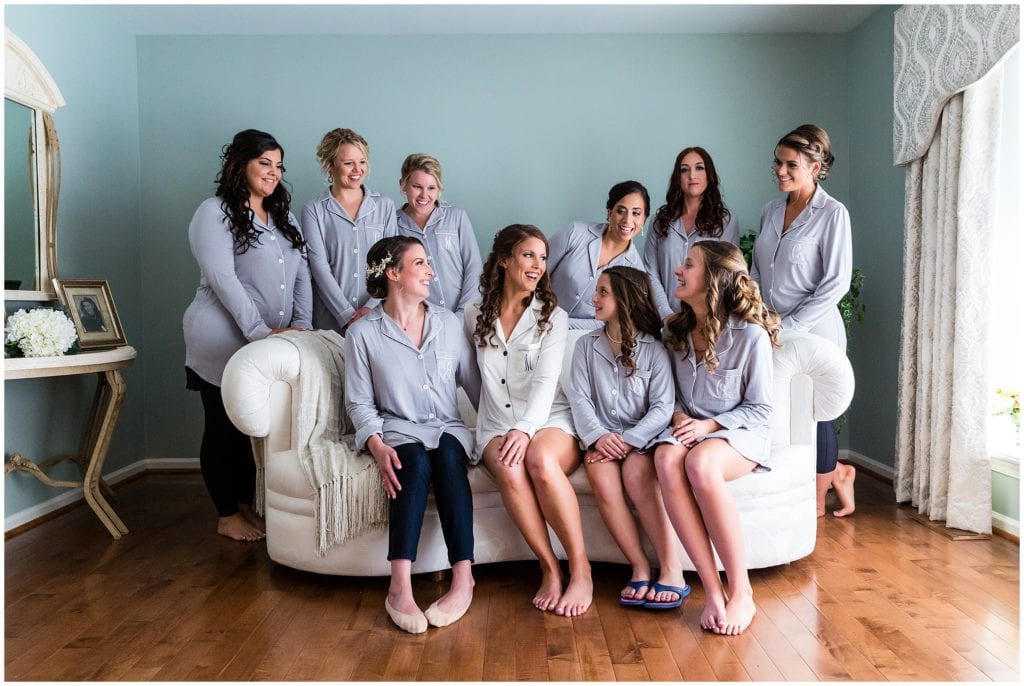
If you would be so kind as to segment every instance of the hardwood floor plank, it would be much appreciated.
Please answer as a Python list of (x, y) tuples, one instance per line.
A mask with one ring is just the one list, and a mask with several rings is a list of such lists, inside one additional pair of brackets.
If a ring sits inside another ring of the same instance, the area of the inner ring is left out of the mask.
[[(858, 479), (858, 511), (852, 518), (820, 518), (815, 553), (788, 565), (750, 572), (758, 613), (744, 635), (724, 638), (699, 629), (704, 593), (695, 576), (687, 575), (694, 591), (678, 610), (659, 612), (622, 608), (616, 599), (628, 566), (594, 563), (595, 600), (589, 613), (571, 620), (539, 612), (529, 604), (539, 578), (535, 561), (479, 565), (474, 603), (459, 623), (415, 637), (394, 628), (383, 608), (388, 578), (348, 578), (302, 572), (271, 562), (263, 544), (238, 544), (214, 533), (215, 518), (198, 474), (150, 475), (119, 487), (118, 511), (133, 532), (115, 542), (86, 507), (75, 508), (5, 542), (5, 678), (14, 681), (223, 681), (391, 681), (428, 679), (443, 682), (584, 680), (763, 681), (1020, 681), (1019, 547), (1004, 539), (956, 541), (915, 521), (893, 503), (891, 488)], [(423, 607), (446, 591), (448, 582), (416, 574), (413, 589)]]

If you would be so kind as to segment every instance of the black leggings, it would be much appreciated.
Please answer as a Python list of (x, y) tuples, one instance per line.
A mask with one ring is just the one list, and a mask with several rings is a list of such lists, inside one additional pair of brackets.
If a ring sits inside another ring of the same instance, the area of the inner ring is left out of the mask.
[(836, 468), (838, 460), (838, 439), (834, 421), (817, 422), (817, 474), (827, 474), (833, 472)]
[(207, 489), (220, 517), (226, 517), (239, 513), (239, 504), (252, 505), (255, 488), (256, 470), (249, 437), (242, 433), (232, 424), (225, 411), (220, 388), (200, 379), (194, 374), (189, 377), (190, 387), (199, 392), (203, 403), (205, 418), (205, 426), (200, 451), (201, 470)]

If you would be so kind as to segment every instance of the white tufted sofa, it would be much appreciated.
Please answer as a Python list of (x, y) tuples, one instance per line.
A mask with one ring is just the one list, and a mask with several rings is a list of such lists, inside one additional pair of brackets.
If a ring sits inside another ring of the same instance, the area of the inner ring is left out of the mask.
[[(848, 406), (854, 387), (853, 373), (845, 354), (829, 341), (811, 334), (789, 334), (782, 336), (783, 347), (774, 353), (775, 379), (772, 421), (772, 472), (750, 474), (729, 484), (739, 510), (750, 568), (769, 567), (799, 559), (813, 552), (816, 535), (815, 486), (815, 422), (837, 418)], [(247, 345), (232, 357), (223, 376), (222, 392), (229, 417), (246, 435), (268, 437), (266, 464), (266, 514), (268, 556), (289, 567), (320, 573), (353, 576), (389, 575), (386, 527), (330, 548), (325, 557), (316, 556), (313, 491), (299, 464), (292, 438), (293, 404), (301, 371), (297, 349), (287, 340), (273, 336)], [(530, 559), (534, 556), (505, 512), (499, 493), (486, 468), (469, 468), (474, 504), (475, 559), (477, 563)], [(602, 521), (582, 466), (570, 476), (580, 501), (587, 552), (592, 561), (626, 562)], [(449, 568), (438, 518), (430, 499), (413, 572), (434, 571)], [(467, 401), (463, 409), (468, 426), (475, 425), (475, 416)], [(571, 332), (565, 359), (570, 359), (575, 332)], [(694, 567), (679, 545), (686, 570)], [(556, 554), (565, 555), (552, 533)], [(653, 548), (646, 546), (653, 562)]]

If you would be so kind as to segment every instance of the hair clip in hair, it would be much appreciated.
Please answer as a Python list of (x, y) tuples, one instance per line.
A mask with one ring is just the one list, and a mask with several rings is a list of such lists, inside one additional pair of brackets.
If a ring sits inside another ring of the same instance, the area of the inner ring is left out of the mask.
[(372, 264), (367, 267), (366, 272), (367, 277), (374, 278), (381, 276), (390, 264), (392, 257), (392, 253), (389, 251), (380, 261), (375, 264)]

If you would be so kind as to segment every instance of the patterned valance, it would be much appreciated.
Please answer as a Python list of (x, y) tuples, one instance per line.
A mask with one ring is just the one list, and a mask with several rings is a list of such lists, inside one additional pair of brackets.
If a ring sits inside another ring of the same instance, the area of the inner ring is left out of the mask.
[(935, 5), (905, 5), (895, 13), (894, 68), (894, 120), (893, 137), (895, 166), (907, 164), (926, 153), (942, 108), (949, 98), (984, 77), (1020, 39), (1019, 5)]

